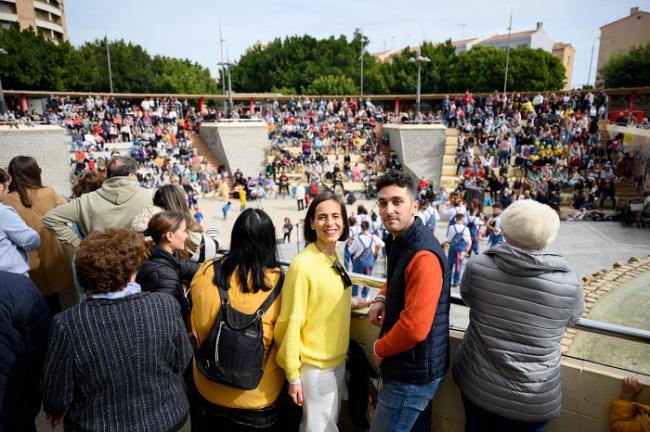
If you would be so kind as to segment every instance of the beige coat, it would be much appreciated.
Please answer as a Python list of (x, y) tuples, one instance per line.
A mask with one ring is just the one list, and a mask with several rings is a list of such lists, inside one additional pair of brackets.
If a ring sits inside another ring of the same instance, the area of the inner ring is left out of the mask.
[(6, 205), (13, 207), (29, 227), (33, 229), (39, 234), (41, 241), (39, 248), (35, 251), (28, 254), (30, 267), (29, 274), (32, 281), (36, 284), (43, 295), (48, 295), (56, 293), (74, 286), (71, 265), (60, 243), (45, 227), (42, 222), (42, 216), (54, 208), (66, 202), (64, 198), (59, 195), (50, 186), (39, 189), (30, 189), (28, 192), (32, 207), (28, 208), (23, 205), (17, 192), (13, 192), (7, 195), (2, 202)]

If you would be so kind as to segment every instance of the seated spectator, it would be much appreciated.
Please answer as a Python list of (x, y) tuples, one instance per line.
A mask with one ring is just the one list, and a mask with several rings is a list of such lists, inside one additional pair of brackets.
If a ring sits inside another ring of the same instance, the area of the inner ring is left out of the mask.
[(86, 301), (55, 316), (43, 373), (42, 386), (43, 409), (51, 418), (52, 427), (63, 422), (64, 430), (165, 431), (189, 431), (189, 404), (182, 385), (180, 374), (191, 360), (192, 351), (177, 302), (166, 294), (142, 292), (135, 278), (147, 251), (143, 235), (122, 229), (110, 229), (91, 233), (79, 245), (76, 255), (76, 276), (87, 295)]
[[(559, 227), (559, 217), (553, 210), (530, 199), (514, 202), (501, 216), (501, 226), (506, 242), (498, 245), (469, 261), (461, 282), (461, 296), (470, 309), (470, 324), (457, 354), (453, 370), (454, 379), (461, 391), (465, 410), (466, 431), (543, 430), (551, 419), (561, 414), (560, 362), (560, 343), (567, 325), (577, 321), (584, 311), (582, 280), (569, 269), (563, 257), (556, 254), (542, 252), (555, 240)], [(529, 298), (532, 291), (537, 293), (533, 301)]]

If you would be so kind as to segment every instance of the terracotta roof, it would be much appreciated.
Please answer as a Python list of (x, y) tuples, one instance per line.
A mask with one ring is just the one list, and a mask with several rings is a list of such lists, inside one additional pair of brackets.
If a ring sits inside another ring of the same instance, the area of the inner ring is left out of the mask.
[[(503, 40), (507, 40), (509, 35), (507, 34), (496, 34), (482, 41), (481, 43), (487, 42), (491, 42)], [(528, 30), (530, 31), (517, 32), (511, 33), (510, 37), (513, 39), (519, 38), (532, 35), (532, 34), (536, 33), (537, 30)]]
[(476, 37), (467, 39), (462, 40), (458, 40), (454, 41), (451, 42), (454, 47), (458, 46), (462, 46), (467, 44), (468, 43), (473, 41), (480, 40), (480, 38)]
[(602, 29), (611, 25), (616, 24), (624, 20), (634, 17), (639, 14), (650, 15), (650, 13), (643, 11), (639, 11), (632, 14), (619, 19), (612, 22), (604, 25), (599, 28)]

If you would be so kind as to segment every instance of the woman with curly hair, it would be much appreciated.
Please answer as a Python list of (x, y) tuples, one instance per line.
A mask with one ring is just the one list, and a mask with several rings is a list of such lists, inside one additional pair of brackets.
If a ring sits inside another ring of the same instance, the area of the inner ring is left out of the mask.
[(155, 431), (189, 431), (189, 404), (183, 389), (181, 374), (191, 360), (192, 352), (178, 304), (170, 295), (142, 292), (135, 278), (148, 250), (142, 234), (120, 229), (92, 232), (79, 245), (75, 260), (77, 278), (88, 296), (82, 303), (55, 316), (42, 379), (43, 406), (54, 427), (63, 421), (65, 430), (103, 430), (136, 432)]

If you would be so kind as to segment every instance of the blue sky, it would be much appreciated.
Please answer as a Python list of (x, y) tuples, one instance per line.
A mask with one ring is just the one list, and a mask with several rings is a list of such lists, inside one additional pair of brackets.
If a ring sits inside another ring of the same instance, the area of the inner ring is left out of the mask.
[(69, 39), (75, 45), (107, 35), (111, 39), (123, 39), (141, 45), (151, 54), (187, 58), (211, 69), (214, 76), (220, 57), (219, 26), (225, 39), (223, 56), (236, 61), (246, 49), (257, 41), (269, 41), (278, 37), (307, 34), (318, 37), (343, 34), (351, 36), (355, 28), (362, 28), (370, 41), (369, 52), (420, 44), (423, 39), (434, 42), (452, 38), (484, 37), (507, 32), (509, 13), (513, 12), (513, 32), (534, 29), (537, 21), (543, 22), (545, 30), (554, 41), (571, 43), (575, 49), (573, 85), (580, 86), (587, 82), (592, 46), (595, 42), (593, 65), (590, 80), (593, 84), (598, 48), (599, 26), (628, 15), (631, 7), (638, 6), (650, 12), (650, 0), (578, 0), (490, 0), (476, 1), (462, 0), (444, 1), (410, 0), (388, 1), (378, 0), (276, 1), (246, 0), (242, 1), (188, 0), (64, 0)]

